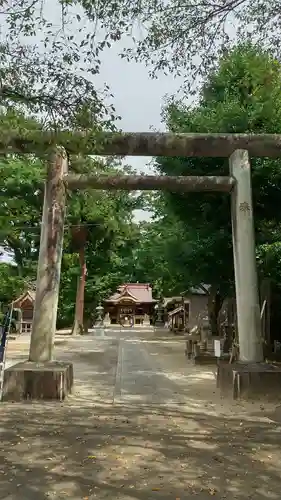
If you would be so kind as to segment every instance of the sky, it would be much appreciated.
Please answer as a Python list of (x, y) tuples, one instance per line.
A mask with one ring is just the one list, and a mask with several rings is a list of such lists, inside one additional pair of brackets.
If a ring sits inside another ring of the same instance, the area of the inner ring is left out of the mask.
[[(161, 112), (167, 95), (172, 95), (176, 93), (182, 83), (182, 79), (161, 75), (156, 79), (149, 78), (149, 70), (144, 64), (132, 62), (128, 62), (120, 58), (119, 54), (124, 46), (120, 44), (116, 44), (107, 51), (103, 52), (101, 59), (102, 63), (100, 73), (97, 77), (97, 86), (102, 87), (104, 83), (108, 84), (114, 97), (112, 101), (116, 109), (117, 115), (121, 115), (121, 121), (118, 122), (118, 126), (127, 132), (165, 131), (165, 126), (161, 120)], [(125, 162), (137, 170), (146, 174), (153, 173), (153, 168), (151, 164), (151, 158), (145, 157), (126, 157)], [(138, 219), (146, 219), (150, 216), (142, 211), (137, 211), (136, 215)]]

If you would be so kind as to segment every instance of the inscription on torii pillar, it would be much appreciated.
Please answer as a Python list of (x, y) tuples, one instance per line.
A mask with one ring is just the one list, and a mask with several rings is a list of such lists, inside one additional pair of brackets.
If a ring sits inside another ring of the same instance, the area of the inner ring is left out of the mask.
[(250, 209), (250, 204), (245, 201), (243, 202), (241, 202), (239, 206), (239, 210), (244, 213), (248, 213), (249, 214), (251, 210)]

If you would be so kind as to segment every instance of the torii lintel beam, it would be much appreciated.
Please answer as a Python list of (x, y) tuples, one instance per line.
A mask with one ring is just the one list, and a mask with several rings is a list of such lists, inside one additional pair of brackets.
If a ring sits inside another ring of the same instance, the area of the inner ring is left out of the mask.
[(29, 153), (46, 152), (56, 144), (62, 145), (70, 154), (78, 154), (110, 156), (157, 156), (208, 157), (228, 157), (236, 150), (241, 149), (248, 150), (249, 157), (270, 157), (274, 158), (281, 157), (281, 135), (275, 134), (227, 134), (213, 133), (206, 134), (198, 133), (190, 134), (156, 133), (152, 132), (138, 133), (107, 133), (101, 132), (97, 133), (71, 132), (63, 131), (58, 133), (39, 131), (25, 131), (17, 132), (12, 130), (6, 132), (4, 137), (0, 137), (0, 155), (10, 152), (23, 153)]

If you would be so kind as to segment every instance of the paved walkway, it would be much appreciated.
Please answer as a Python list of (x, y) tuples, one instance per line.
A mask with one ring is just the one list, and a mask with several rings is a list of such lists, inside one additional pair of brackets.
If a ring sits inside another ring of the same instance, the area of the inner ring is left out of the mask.
[[(281, 470), (281, 410), (270, 405), (256, 404), (239, 404), (221, 400), (215, 389), (214, 374), (211, 368), (195, 367), (186, 363), (182, 341), (175, 339), (155, 339), (152, 334), (137, 335), (131, 330), (124, 332), (111, 331), (109, 335), (72, 338), (58, 338), (56, 342), (56, 358), (73, 360), (75, 372), (75, 391), (65, 403), (48, 403), (0, 404), (0, 475), (0, 500), (15, 500), (79, 499), (150, 500), (182, 500), (194, 498), (206, 500), (213, 496), (217, 498), (263, 500), (280, 498)], [(28, 350), (28, 339), (10, 342), (7, 357), (7, 362), (25, 358)]]

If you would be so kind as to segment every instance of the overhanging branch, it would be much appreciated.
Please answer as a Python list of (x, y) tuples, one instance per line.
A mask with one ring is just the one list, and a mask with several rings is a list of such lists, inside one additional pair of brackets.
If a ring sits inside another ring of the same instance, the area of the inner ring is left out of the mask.
[(69, 174), (63, 178), (68, 189), (84, 189), (88, 188), (104, 190), (162, 190), (174, 192), (194, 192), (198, 191), (225, 192), (230, 192), (235, 182), (233, 178), (224, 176), (161, 176), (141, 176), (132, 175), (124, 176), (118, 175), (114, 176), (102, 175), (89, 175)]
[(270, 157), (274, 158), (281, 157), (281, 135), (273, 134), (183, 134), (157, 133), (98, 133), (94, 132), (90, 134), (62, 132), (55, 134), (40, 131), (36, 132), (22, 131), (18, 132), (5, 130), (0, 137), (0, 154), (11, 152), (23, 153), (30, 152), (42, 152), (50, 149), (55, 144), (60, 144), (65, 147), (68, 152), (73, 154), (110, 155), (124, 156), (128, 155), (139, 156), (147, 156), (218, 157), (229, 157), (236, 149), (247, 149), (251, 157)]

